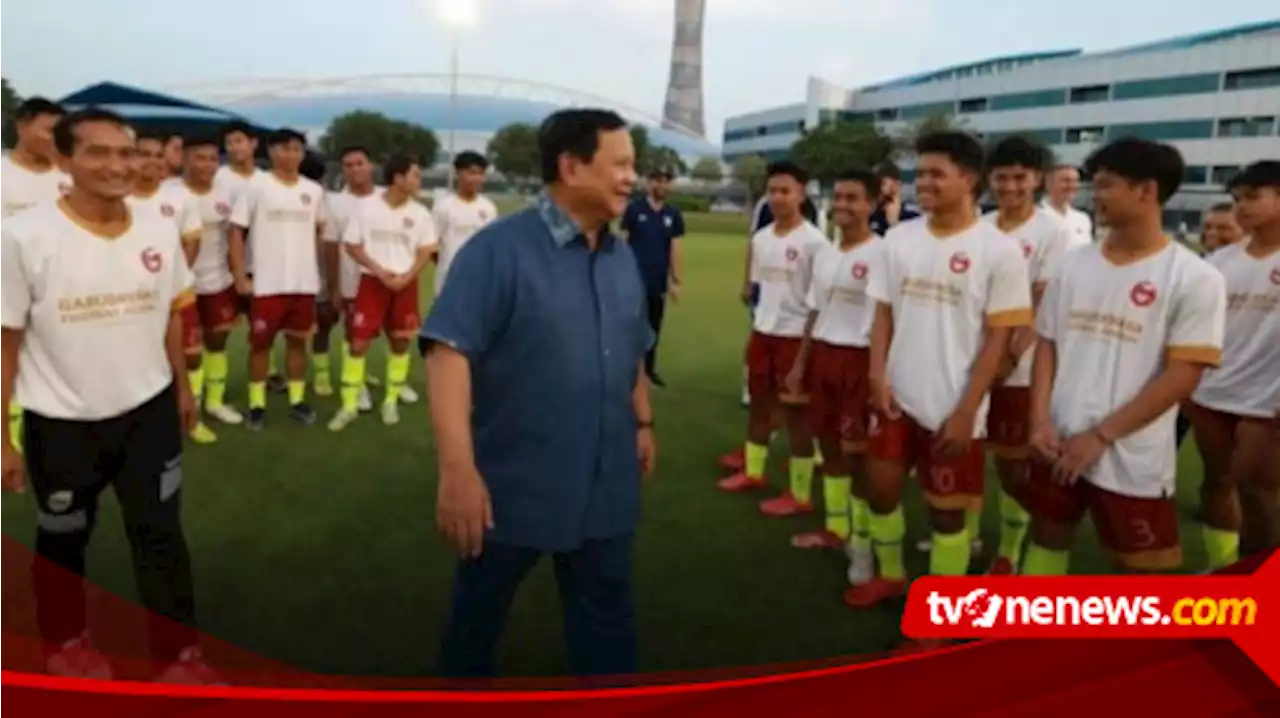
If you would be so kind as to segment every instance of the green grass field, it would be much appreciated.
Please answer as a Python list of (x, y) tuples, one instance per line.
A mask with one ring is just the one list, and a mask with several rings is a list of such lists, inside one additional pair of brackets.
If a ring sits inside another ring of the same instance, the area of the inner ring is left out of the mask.
[[(388, 430), (371, 414), (337, 436), (322, 426), (337, 408), (336, 399), (318, 400), (321, 423), (306, 429), (288, 422), (283, 397), (272, 396), (268, 429), (257, 436), (237, 427), (220, 427), (220, 444), (188, 448), (184, 512), (194, 561), (201, 623), (205, 631), (268, 657), (324, 673), (399, 676), (425, 675), (432, 667), (449, 592), (452, 558), (433, 527), (436, 468), (425, 406), (408, 407), (401, 425)], [(840, 603), (845, 563), (840, 555), (802, 553), (788, 547), (788, 535), (806, 522), (767, 520), (756, 511), (757, 497), (725, 496), (715, 491), (716, 458), (742, 439), (745, 417), (738, 403), (742, 348), (749, 321), (737, 299), (743, 246), (741, 217), (690, 219), (699, 230), (685, 239), (686, 293), (679, 305), (669, 308), (659, 367), (671, 387), (655, 395), (660, 468), (646, 488), (636, 567), (643, 669), (661, 671), (819, 659), (888, 649), (898, 641), (899, 607), (857, 613)], [(499, 652), (508, 675), (554, 675), (564, 670), (559, 613), (550, 566), (545, 562), (523, 587)], [(128, 552), (114, 499), (107, 497), (90, 558), (90, 578), (123, 596), (135, 597)], [(29, 494), (3, 498), (3, 532), (26, 543), (33, 541), (35, 509)], [(1105, 570), (1090, 530), (1083, 531), (1073, 566), (1076, 572)], [(1187, 446), (1181, 499), (1190, 518), (1200, 466)], [(231, 397), (244, 406), (243, 340), (236, 343)], [(1189, 521), (1183, 525), (1189, 570), (1202, 565), (1199, 535)], [(926, 532), (915, 492), (908, 501), (911, 541)], [(989, 511), (984, 522), (987, 545), (994, 544), (997, 517)], [(910, 568), (921, 571), (926, 557), (909, 550)], [(416, 361), (412, 381), (422, 390), (422, 367)], [(371, 371), (382, 372), (381, 353), (370, 362)]]

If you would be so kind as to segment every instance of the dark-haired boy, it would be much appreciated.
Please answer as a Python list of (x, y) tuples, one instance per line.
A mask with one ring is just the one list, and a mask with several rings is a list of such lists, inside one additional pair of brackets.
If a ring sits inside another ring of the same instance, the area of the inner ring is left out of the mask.
[(1027, 575), (1065, 575), (1075, 530), (1087, 512), (1118, 569), (1130, 572), (1168, 571), (1182, 564), (1175, 496), (1176, 456), (1174, 427), (1179, 404), (1191, 397), (1205, 369), (1220, 364), (1226, 295), (1223, 276), (1212, 266), (1166, 236), (1161, 225), (1162, 205), (1179, 189), (1184, 169), (1182, 158), (1173, 146), (1126, 137), (1100, 148), (1087, 159), (1099, 221), (1111, 229), (1107, 240), (1069, 253), (1046, 290), (1037, 319), (1038, 338), (1032, 380), (1032, 443), (1040, 457), (1032, 466), (1029, 491), (1032, 524), (1022, 572)]
[(488, 162), (483, 155), (473, 151), (465, 151), (458, 154), (454, 161), (456, 185), (455, 191), (441, 198), (436, 202), (432, 212), (439, 244), (435, 274), (435, 295), (439, 295), (442, 290), (454, 258), (475, 233), (497, 218), (498, 212), (493, 202), (481, 193), (486, 177)]
[(13, 120), (18, 141), (11, 151), (0, 159), (0, 192), (3, 196), (3, 217), (7, 218), (28, 207), (38, 203), (57, 199), (69, 189), (70, 178), (57, 167), (57, 151), (54, 145), (53, 128), (66, 112), (61, 106), (44, 98), (34, 97), (23, 102), (14, 113)]

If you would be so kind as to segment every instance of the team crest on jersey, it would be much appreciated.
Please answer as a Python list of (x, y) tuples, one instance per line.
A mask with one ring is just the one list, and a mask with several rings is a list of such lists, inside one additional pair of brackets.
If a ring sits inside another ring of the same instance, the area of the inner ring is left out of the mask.
[(1021, 244), (1023, 254), (1025, 259), (1030, 259), (1032, 255), (1033, 251), (1033, 247), (1031, 243), (1024, 240)]
[(61, 196), (65, 196), (69, 195), (73, 188), (73, 184), (68, 181), (63, 181), (58, 184), (58, 190)]
[(167, 202), (160, 205), (160, 212), (163, 217), (168, 218), (172, 218), (175, 216), (176, 212), (175, 208)]
[(307, 193), (303, 193), (301, 196), (301, 201), (304, 206), (309, 206), (312, 202), (311, 196)]
[(414, 227), (414, 220), (408, 216), (403, 219), (403, 225), (404, 229), (409, 230)]
[(971, 265), (971, 261), (965, 252), (957, 252), (950, 257), (949, 264), (949, 268), (952, 273), (957, 274), (963, 274), (967, 272)]
[(482, 223), (488, 220), (488, 214), (486, 210), (482, 209), (478, 211), (478, 216)]
[(865, 278), (868, 273), (868, 264), (861, 262), (855, 262), (852, 266), (852, 274), (853, 278), (860, 280)]
[(230, 205), (228, 203), (219, 201), (215, 205), (215, 211), (219, 216), (226, 217), (230, 215), (232, 210)]
[(1271, 270), (1269, 277), (1271, 282), (1276, 285), (1280, 285), (1280, 267), (1276, 267)]
[(799, 253), (797, 249), (793, 247), (788, 247), (785, 254), (787, 262), (793, 262), (797, 260), (799, 256)]
[(647, 215), (643, 213), (641, 213), (638, 217), (638, 222), (643, 223), (647, 222)]
[(1147, 307), (1154, 303), (1158, 296), (1158, 291), (1156, 286), (1151, 281), (1140, 281), (1131, 288), (1130, 294), (1130, 298), (1133, 304), (1138, 307)]
[(664, 223), (667, 228), (671, 227), (673, 223), (673, 218), (667, 215), (664, 219)]
[(142, 264), (151, 274), (156, 274), (161, 270), (163, 263), (163, 259), (159, 252), (150, 247), (148, 247), (141, 252), (140, 258)]

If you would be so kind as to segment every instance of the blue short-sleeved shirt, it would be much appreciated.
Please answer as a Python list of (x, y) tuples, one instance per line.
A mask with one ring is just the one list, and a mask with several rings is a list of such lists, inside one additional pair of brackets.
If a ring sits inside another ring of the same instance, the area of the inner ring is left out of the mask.
[(469, 358), (472, 380), (472, 427), (476, 464), (490, 491), (496, 522), (487, 540), (548, 551), (573, 551), (586, 539), (602, 539), (632, 533), (638, 520), (640, 476), (632, 395), (641, 362), (654, 337), (646, 315), (646, 298), (635, 258), (626, 243), (606, 233), (593, 253), (572, 220), (543, 194), (530, 208), (497, 221), (478, 232), (455, 257), (446, 286), (433, 305), (421, 331), (424, 348), (434, 341), (446, 344)]
[(628, 242), (637, 260), (647, 293), (651, 296), (664, 295), (667, 291), (672, 243), (685, 234), (683, 215), (679, 209), (665, 203), (659, 208), (654, 208), (646, 197), (635, 200), (628, 205), (621, 222), (621, 229), (628, 235)]
[[(874, 233), (883, 237), (891, 227), (883, 207), (879, 205), (870, 217), (870, 224), (871, 228)], [(921, 213), (913, 203), (903, 201), (900, 209), (898, 222), (901, 223), (919, 217)]]

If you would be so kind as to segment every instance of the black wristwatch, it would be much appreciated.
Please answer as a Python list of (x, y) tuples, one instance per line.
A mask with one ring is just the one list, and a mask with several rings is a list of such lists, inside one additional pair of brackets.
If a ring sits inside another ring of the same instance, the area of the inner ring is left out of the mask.
[(655, 425), (653, 420), (651, 419), (647, 421), (637, 421), (637, 426), (638, 430), (653, 429)]

